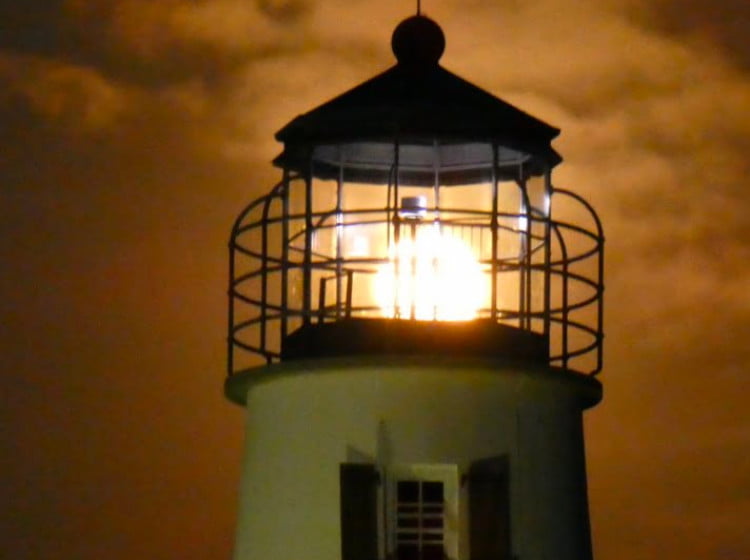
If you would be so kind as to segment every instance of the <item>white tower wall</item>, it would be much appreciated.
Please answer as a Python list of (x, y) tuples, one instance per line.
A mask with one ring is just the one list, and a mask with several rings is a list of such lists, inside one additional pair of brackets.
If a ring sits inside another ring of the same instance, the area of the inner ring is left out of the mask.
[[(508, 458), (512, 555), (523, 560), (586, 560), (591, 558), (581, 411), (599, 401), (602, 389), (594, 379), (548, 368), (465, 360), (409, 358), (391, 359), (354, 358), (291, 362), (254, 369), (230, 378), (226, 386), (229, 397), (247, 406), (246, 438), (235, 559), (288, 560), (292, 558), (340, 560), (341, 552), (339, 465), (343, 463), (374, 463), (386, 469), (391, 465), (435, 464), (456, 466), (465, 475), (474, 460), (501, 455)], [(466, 497), (463, 489), (459, 496), (458, 560), (470, 560)]]

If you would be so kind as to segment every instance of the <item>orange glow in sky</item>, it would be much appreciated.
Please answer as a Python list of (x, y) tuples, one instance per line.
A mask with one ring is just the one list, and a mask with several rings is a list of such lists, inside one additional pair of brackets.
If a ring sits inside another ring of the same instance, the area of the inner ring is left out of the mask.
[[(115, 0), (0, 2), (0, 120), (4, 142), (0, 151), (1, 359), (3, 375), (2, 444), (3, 557), (11, 559), (107, 560), (195, 560), (231, 558), (243, 431), (241, 411), (224, 400), (227, 244), (230, 225), (242, 207), (270, 190), (281, 175), (269, 162), (280, 152), (273, 134), (290, 120), (395, 64), (389, 42), (394, 25), (415, 11), (411, 2), (317, 2), (310, 0)], [(537, 2), (422, 1), (422, 11), (440, 24), (446, 34), (445, 68), (563, 130), (553, 145), (566, 159), (553, 174), (554, 185), (578, 191), (598, 209), (607, 235), (604, 402), (586, 418), (586, 453), (596, 560), (750, 559), (750, 419), (747, 388), (750, 369), (750, 169), (746, 152), (750, 131), (750, 3), (746, 0), (541, 0)], [(448, 270), (446, 279), (418, 294), (419, 307), (432, 305), (438, 293), (452, 297), (474, 291), (464, 284), (457, 291)], [(387, 265), (381, 275), (392, 294), (401, 281)], [(358, 240), (353, 252), (384, 255), (383, 249)], [(417, 248), (403, 247), (402, 262)]]

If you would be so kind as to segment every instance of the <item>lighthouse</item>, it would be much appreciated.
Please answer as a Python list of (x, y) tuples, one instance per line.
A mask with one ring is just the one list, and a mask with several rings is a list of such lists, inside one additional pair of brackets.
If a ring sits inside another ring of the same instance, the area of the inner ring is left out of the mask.
[(419, 14), (400, 22), (391, 37), (396, 63), (382, 73), (289, 122), (275, 136), (284, 146), (274, 163), (282, 172), (277, 186), (241, 211), (231, 232), (227, 398), (246, 408), (246, 432), (234, 558), (242, 560), (591, 560), (582, 412), (600, 402), (603, 389), (596, 377), (602, 366), (603, 232), (594, 209), (582, 196), (554, 184), (552, 171), (563, 160), (550, 144), (560, 131), (441, 67), (445, 38), (439, 25)]

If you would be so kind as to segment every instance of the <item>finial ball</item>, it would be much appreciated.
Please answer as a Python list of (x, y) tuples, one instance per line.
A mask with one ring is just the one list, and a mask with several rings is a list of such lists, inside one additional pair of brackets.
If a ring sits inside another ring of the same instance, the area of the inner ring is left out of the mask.
[(422, 15), (416, 15), (406, 19), (397, 26), (392, 35), (391, 45), (395, 56), (400, 64), (421, 66), (436, 65), (445, 49), (445, 37), (439, 25), (432, 20)]

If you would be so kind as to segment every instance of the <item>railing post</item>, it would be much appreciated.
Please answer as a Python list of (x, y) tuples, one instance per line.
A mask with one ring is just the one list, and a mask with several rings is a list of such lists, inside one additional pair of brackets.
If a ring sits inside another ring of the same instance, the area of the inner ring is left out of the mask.
[(302, 311), (303, 315), (303, 325), (309, 325), (311, 321), (312, 297), (312, 255), (313, 233), (313, 201), (312, 184), (313, 170), (312, 171), (313, 162), (312, 153), (310, 149), (308, 156), (308, 168), (304, 178), (305, 184), (305, 242), (303, 262), (303, 307)]
[(498, 214), (498, 179), (497, 175), (498, 159), (498, 147), (497, 143), (493, 142), (492, 147), (492, 168), (491, 179), (492, 183), (491, 194), (492, 198), (491, 237), (492, 252), (491, 257), (491, 287), (490, 316), (493, 321), (497, 323), (498, 273), (498, 235), (499, 231)]
[(291, 177), (288, 170), (284, 168), (283, 177), (283, 181), (281, 190), (282, 206), (281, 265), (281, 306), (280, 329), (280, 344), (285, 339), (288, 333), (288, 286), (289, 264), (289, 207), (290, 185)]

